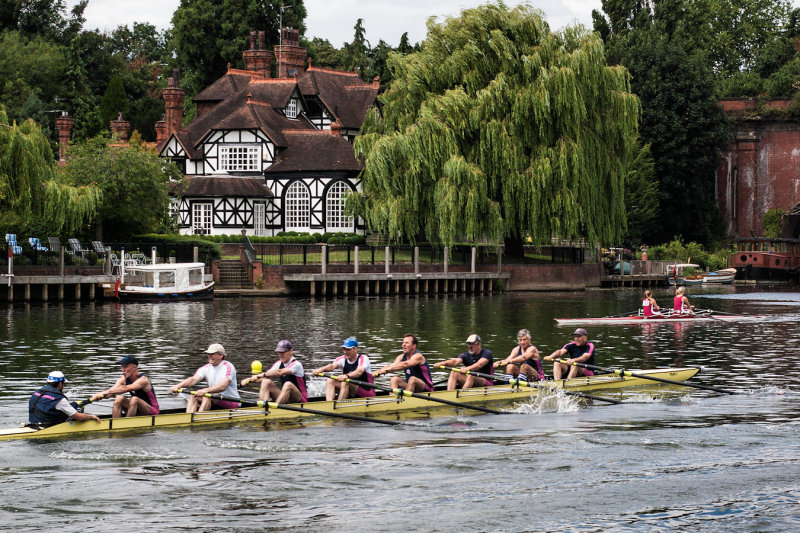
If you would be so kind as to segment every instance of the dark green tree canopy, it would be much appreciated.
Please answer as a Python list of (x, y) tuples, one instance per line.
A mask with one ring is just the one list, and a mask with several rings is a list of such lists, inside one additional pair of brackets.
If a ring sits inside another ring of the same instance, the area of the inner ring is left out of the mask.
[(395, 74), (391, 88), (380, 98), (383, 114), (370, 113), (355, 144), (357, 154), (364, 159), (364, 197), (350, 196), (350, 204), (372, 229), (384, 232), (394, 240), (424, 238), (447, 244), (463, 240), (473, 242), (488, 238), (493, 242), (528, 237), (540, 244), (555, 238), (607, 243), (620, 241), (625, 227), (624, 168), (635, 152), (639, 111), (638, 99), (630, 93), (628, 74), (624, 67), (606, 67), (602, 40), (581, 28), (569, 28), (562, 33), (551, 33), (540, 13), (525, 5), (511, 10), (501, 3), (467, 10), (441, 24), (428, 22), (428, 35), (419, 53), (390, 55), (389, 63)]
[(108, 127), (110, 121), (116, 119), (121, 112), (126, 117), (129, 109), (129, 102), (121, 79), (119, 75), (113, 75), (100, 103), (100, 107), (99, 112), (102, 123)]
[(249, 31), (266, 31), (266, 43), (271, 46), (279, 42), (280, 9), (282, 5), (286, 8), (283, 13), (283, 26), (297, 28), (302, 35), (305, 31), (306, 10), (302, 0), (269, 1), (257, 0), (182, 0), (172, 17), (172, 44), (176, 50), (178, 66), (182, 69), (186, 83), (193, 95), (225, 74), (228, 62), (235, 67), (243, 67), (242, 52), (249, 47)]

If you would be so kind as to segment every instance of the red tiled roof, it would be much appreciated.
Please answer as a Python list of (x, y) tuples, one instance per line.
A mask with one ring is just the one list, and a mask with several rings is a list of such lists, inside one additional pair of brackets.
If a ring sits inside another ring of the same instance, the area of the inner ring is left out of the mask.
[(360, 171), (363, 167), (356, 161), (352, 145), (342, 136), (332, 134), (328, 131), (293, 131), (285, 132), (289, 147), (280, 152), (276, 158), (275, 163), (266, 170), (267, 173), (274, 173), (300, 171)]
[(171, 192), (177, 196), (188, 197), (252, 197), (261, 198), (275, 196), (267, 187), (263, 177), (209, 176), (186, 176), (181, 184), (174, 184), (171, 188)]

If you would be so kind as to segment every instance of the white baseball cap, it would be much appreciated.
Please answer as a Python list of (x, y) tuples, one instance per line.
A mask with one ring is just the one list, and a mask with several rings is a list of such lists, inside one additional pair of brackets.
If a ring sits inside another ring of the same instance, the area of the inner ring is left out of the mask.
[(48, 383), (52, 383), (67, 382), (64, 374), (60, 371), (53, 371), (48, 374), (47, 381)]

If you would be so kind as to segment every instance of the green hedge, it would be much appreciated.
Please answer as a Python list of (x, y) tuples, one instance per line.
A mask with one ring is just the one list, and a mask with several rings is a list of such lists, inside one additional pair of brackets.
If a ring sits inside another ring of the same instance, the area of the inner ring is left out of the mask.
[[(156, 246), (158, 257), (166, 257), (175, 256), (177, 262), (191, 262), (193, 258), (193, 249), (196, 245), (199, 250), (199, 261), (205, 262), (221, 258), (221, 247), (216, 243), (196, 235), (156, 234), (145, 234), (134, 236), (131, 241), (133, 243), (139, 243), (151, 246)], [(149, 258), (149, 250), (144, 252)]]
[(699, 264), (702, 268), (710, 270), (718, 270), (726, 266), (727, 260), (732, 252), (732, 249), (723, 248), (710, 253), (704, 249), (702, 245), (692, 242), (684, 244), (681, 239), (676, 239), (667, 244), (652, 246), (647, 251), (649, 260), (664, 260), (686, 262), (690, 260), (693, 263)]
[[(323, 234), (317, 233), (280, 232), (276, 235), (267, 237), (263, 236), (247, 236), (252, 243), (275, 243), (298, 244), (313, 244), (317, 243), (340, 244), (360, 245), (366, 242), (365, 236), (351, 233), (327, 233)], [(243, 243), (243, 237), (240, 233), (230, 235), (212, 235), (194, 236), (204, 240), (216, 243)]]

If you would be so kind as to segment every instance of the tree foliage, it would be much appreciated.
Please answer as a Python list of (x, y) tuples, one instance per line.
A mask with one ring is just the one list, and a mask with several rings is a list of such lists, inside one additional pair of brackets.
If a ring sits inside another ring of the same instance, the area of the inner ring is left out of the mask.
[(302, 35), (305, 31), (306, 10), (302, 0), (269, 1), (257, 0), (182, 0), (173, 15), (172, 45), (176, 51), (178, 65), (184, 73), (186, 84), (194, 95), (224, 74), (229, 63), (234, 67), (243, 67), (242, 52), (249, 47), (249, 31), (266, 31), (266, 44), (274, 45), (279, 43), (279, 22), (281, 5), (286, 8), (283, 14), (283, 26), (297, 28)]
[(90, 184), (77, 187), (65, 185), (53, 175), (53, 155), (48, 141), (37, 124), (29, 119), (18, 126), (15, 122), (9, 122), (2, 106), (0, 106), (0, 214), (0, 225), (21, 230), (32, 222), (49, 224), (57, 231), (75, 229), (92, 216), (100, 200), (100, 191)]
[(166, 186), (172, 180), (182, 176), (174, 163), (167, 163), (155, 153), (136, 146), (110, 146), (107, 138), (96, 137), (72, 146), (67, 164), (60, 171), (63, 181), (76, 185), (95, 184), (102, 192), (103, 201), (97, 213), (96, 225), (98, 238), (105, 240), (120, 239), (130, 235), (151, 232), (168, 218), (169, 199)]
[(715, 95), (714, 75), (706, 51), (689, 44), (703, 41), (698, 35), (691, 36), (681, 29), (690, 27), (698, 22), (685, 20), (692, 11), (675, 8), (685, 3), (671, 4), (672, 9), (666, 9), (666, 4), (656, 4), (657, 9), (651, 10), (649, 5), (625, 0), (606, 0), (603, 5), (610, 10), (608, 19), (595, 12), (596, 29), (606, 37), (609, 61), (618, 61), (630, 71), (632, 91), (640, 98), (642, 109), (640, 128), (641, 142), (651, 146), (656, 178), (659, 182), (660, 198), (659, 221), (644, 232), (643, 239), (649, 242), (664, 242), (678, 235), (707, 244), (720, 237), (724, 228), (714, 193), (715, 172), (720, 159), (721, 150), (726, 149), (729, 136), (727, 122)]
[(396, 76), (390, 89), (380, 97), (384, 114), (370, 113), (355, 144), (357, 154), (364, 159), (364, 198), (351, 196), (348, 203), (373, 229), (387, 233), (393, 240), (423, 237), (450, 245), (456, 240), (502, 242), (503, 238), (531, 237), (536, 243), (550, 242), (552, 237), (600, 242), (618, 242), (625, 227), (623, 171), (635, 148), (639, 110), (638, 98), (630, 94), (628, 72), (622, 67), (606, 67), (601, 39), (580, 27), (553, 34), (538, 12), (526, 5), (510, 10), (500, 2), (465, 11), (439, 25), (431, 20), (420, 52), (404, 56), (392, 54), (389, 60)]
[(633, 247), (644, 242), (644, 237), (653, 223), (657, 221), (659, 210), (659, 196), (658, 181), (655, 174), (655, 167), (649, 144), (639, 147), (635, 158), (626, 169), (625, 178), (625, 199), (627, 226), (626, 242)]
[(100, 118), (103, 124), (108, 125), (110, 121), (117, 119), (119, 113), (127, 115), (129, 104), (123, 83), (119, 75), (114, 75), (111, 79), (107, 88), (101, 100), (99, 110)]

